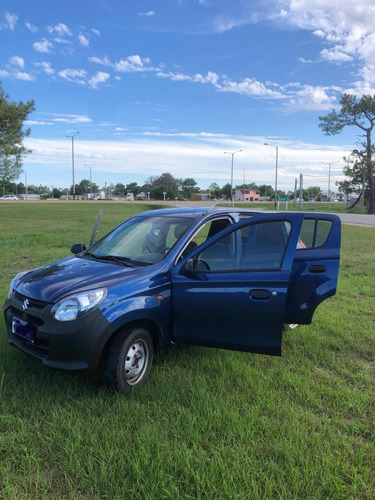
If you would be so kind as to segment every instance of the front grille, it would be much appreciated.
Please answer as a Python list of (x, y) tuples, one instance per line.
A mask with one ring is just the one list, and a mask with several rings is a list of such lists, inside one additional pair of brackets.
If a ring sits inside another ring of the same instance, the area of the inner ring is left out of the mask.
[(29, 307), (37, 309), (43, 309), (50, 303), (36, 299), (30, 298), (19, 293), (20, 292), (15, 291), (15, 296), (19, 301), (23, 303), (26, 300), (28, 300)]
[(26, 311), (24, 311), (14, 307), (10, 307), (10, 311), (11, 315), (16, 317), (28, 323), (32, 323), (35, 327), (39, 327), (43, 325), (44, 324), (43, 320), (37, 317), (30, 314)]

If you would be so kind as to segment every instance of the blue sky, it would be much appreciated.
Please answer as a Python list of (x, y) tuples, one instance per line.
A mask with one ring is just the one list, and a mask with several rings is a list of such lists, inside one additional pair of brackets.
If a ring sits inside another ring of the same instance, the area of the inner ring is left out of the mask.
[(37, 109), (30, 118), (31, 135), (26, 144), (33, 150), (24, 163), (29, 183), (63, 187), (71, 184), (71, 141), (65, 136), (80, 132), (75, 141), (76, 181), (89, 177), (89, 165), (96, 184), (137, 181), (140, 185), (149, 177), (167, 171), (178, 177), (194, 177), (202, 188), (215, 181), (222, 185), (230, 180), (230, 157), (222, 152), (243, 149), (235, 157), (234, 183), (251, 182), (274, 184), (275, 148), (264, 146), (264, 141), (279, 146), (279, 187), (293, 189), (294, 178), (303, 172), (306, 185), (327, 186), (328, 163), (332, 162), (333, 181), (340, 180), (344, 154), (357, 147), (357, 130), (348, 130), (337, 136), (325, 137), (318, 126), (318, 118), (337, 106), (342, 92), (375, 94), (375, 6), (372, 0), (333, 0), (329, 3), (317, 0), (226, 1), (222, 0), (98, 1), (63, 2), (2, 0), (0, 13), (0, 79), (6, 92), (15, 100), (35, 99)]

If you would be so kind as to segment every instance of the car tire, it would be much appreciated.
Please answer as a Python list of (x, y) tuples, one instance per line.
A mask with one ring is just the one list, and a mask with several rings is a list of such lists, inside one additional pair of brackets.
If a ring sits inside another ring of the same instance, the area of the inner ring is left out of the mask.
[(148, 331), (143, 328), (132, 328), (121, 333), (115, 338), (108, 351), (102, 374), (103, 382), (108, 386), (122, 393), (127, 394), (131, 392), (133, 388), (139, 385), (146, 380), (151, 369), (154, 351), (152, 338)]

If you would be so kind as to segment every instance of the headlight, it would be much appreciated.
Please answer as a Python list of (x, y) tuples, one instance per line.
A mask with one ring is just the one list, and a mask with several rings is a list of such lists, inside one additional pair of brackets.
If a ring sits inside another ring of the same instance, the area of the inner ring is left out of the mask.
[(51, 314), (57, 321), (71, 321), (76, 319), (79, 313), (83, 313), (97, 307), (104, 299), (107, 293), (107, 289), (97, 289), (73, 295), (62, 299), (53, 306), (51, 310)]
[(17, 274), (13, 279), (10, 284), (10, 285), (7, 298), (11, 298), (15, 285), (22, 277), (31, 272), (31, 270), (27, 270), (29, 271), (24, 271)]

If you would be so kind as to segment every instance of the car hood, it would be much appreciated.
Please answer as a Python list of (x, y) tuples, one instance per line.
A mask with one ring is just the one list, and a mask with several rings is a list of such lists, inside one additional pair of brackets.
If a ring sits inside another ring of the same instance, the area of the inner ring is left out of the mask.
[(16, 291), (25, 296), (38, 300), (53, 303), (63, 297), (80, 291), (103, 287), (126, 280), (137, 279), (142, 279), (145, 274), (150, 274), (150, 266), (133, 268), (107, 262), (101, 262), (73, 256), (69, 257), (33, 271), (21, 278), (19, 282), (15, 284)]

